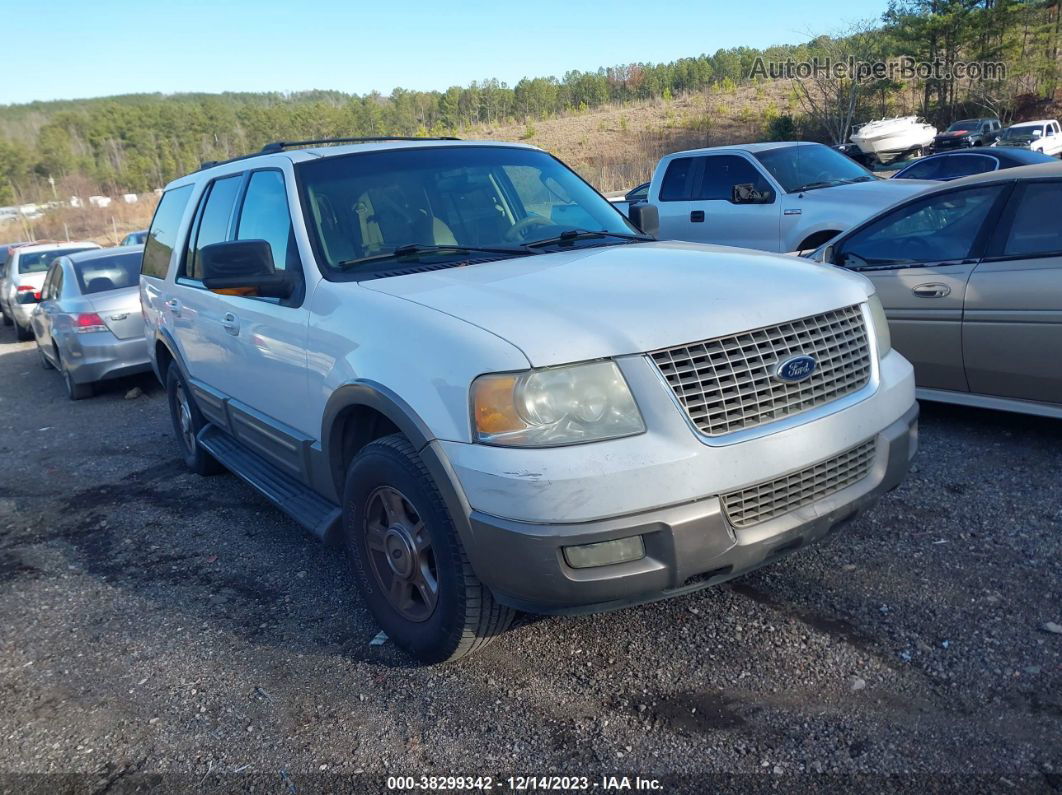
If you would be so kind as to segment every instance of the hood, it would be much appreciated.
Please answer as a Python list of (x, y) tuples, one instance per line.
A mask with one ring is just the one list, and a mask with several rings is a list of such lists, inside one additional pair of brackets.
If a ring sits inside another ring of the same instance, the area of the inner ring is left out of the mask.
[(972, 131), (966, 130), (959, 130), (957, 131), (946, 131), (935, 136), (936, 139), (942, 139), (966, 136), (972, 134)]
[(778, 323), (865, 301), (870, 287), (863, 277), (798, 258), (741, 249), (676, 242), (654, 242), (560, 252), (362, 282), (362, 286), (443, 312), (487, 330), (518, 347), (534, 366), (547, 366), (611, 356), (640, 353)]
[(871, 181), (840, 185), (808, 191), (803, 194), (802, 202), (830, 204), (851, 208), (854, 213), (864, 217), (871, 211), (883, 209), (937, 184), (930, 180), (898, 180), (883, 179)]

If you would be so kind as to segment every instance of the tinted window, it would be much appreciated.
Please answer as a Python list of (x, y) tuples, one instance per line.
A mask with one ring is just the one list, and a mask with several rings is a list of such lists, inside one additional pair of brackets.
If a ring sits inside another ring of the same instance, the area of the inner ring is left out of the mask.
[(200, 279), (200, 251), (204, 246), (225, 241), (228, 237), (234, 204), (242, 179), (242, 174), (215, 180), (209, 188), (200, 212), (194, 242), (189, 241), (190, 252), (186, 254), (183, 275), (192, 279)]
[(1004, 248), (1004, 254), (1011, 256), (1031, 256), (1062, 253), (1062, 226), (1058, 222), (1058, 209), (1062, 202), (1062, 182), (1046, 182), (1042, 183), (1027, 183), (1021, 195)]
[(660, 201), (681, 201), (690, 200), (692, 189), (692, 174), (696, 158), (677, 158), (669, 163), (662, 182), (660, 192)]
[(646, 201), (647, 199), (650, 186), (650, 183), (645, 183), (634, 188), (625, 195), (625, 199), (630, 202), (635, 202)]
[(176, 244), (179, 225), (187, 203), (192, 193), (192, 184), (166, 192), (162, 197), (153, 219), (143, 254), (141, 274), (164, 280), (167, 273), (173, 249)]
[(240, 216), (237, 238), (242, 240), (259, 239), (266, 240), (271, 247), (275, 269), (284, 269), (297, 262), (297, 253), (283, 176), (279, 171), (266, 170), (253, 173), (249, 182)]
[(869, 265), (894, 265), (964, 259), (969, 256), (980, 229), (1001, 188), (996, 185), (961, 190), (933, 196), (902, 207), (855, 233), (842, 244), (840, 264), (856, 269)]
[(47, 271), (51, 263), (59, 256), (65, 254), (71, 254), (91, 249), (83, 248), (72, 248), (68, 249), (53, 250), (34, 252), (22, 252), (18, 259), (18, 273), (39, 273)]
[(944, 158), (929, 158), (914, 164), (902, 170), (893, 178), (904, 179), (914, 179), (937, 180), (942, 178)]
[(948, 178), (958, 178), (975, 174), (983, 173), (995, 170), (997, 164), (993, 158), (983, 155), (957, 155), (941, 159), (948, 161), (945, 173)]
[(130, 254), (118, 254), (107, 257), (97, 257), (84, 261), (74, 261), (73, 268), (82, 294), (92, 294), (137, 285), (140, 268), (140, 255), (135, 252)]
[(756, 168), (744, 158), (734, 155), (715, 155), (703, 158), (705, 166), (699, 189), (695, 191), (695, 198), (706, 200), (731, 200), (733, 185), (752, 184), (755, 190), (762, 192), (770, 190), (770, 186)]
[(41, 300), (44, 301), (50, 300), (56, 296), (53, 290), (53, 286), (58, 268), (58, 263), (53, 263), (43, 283), (41, 291)]

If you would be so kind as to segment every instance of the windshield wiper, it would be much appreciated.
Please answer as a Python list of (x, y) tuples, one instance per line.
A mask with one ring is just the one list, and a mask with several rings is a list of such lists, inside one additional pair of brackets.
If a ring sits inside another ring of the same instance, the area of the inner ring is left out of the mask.
[(556, 244), (563, 244), (579, 240), (611, 237), (633, 242), (648, 242), (655, 239), (649, 236), (605, 231), (606, 230), (595, 231), (579, 229), (569, 229), (554, 237), (533, 241), (523, 244), (526, 248), (531, 249)]
[(526, 256), (536, 253), (523, 248), (493, 247), (484, 247), (442, 244), (443, 245), (412, 243), (402, 245), (389, 252), (358, 258), (340, 261), (335, 267), (345, 269), (371, 263), (397, 259), (418, 258), (422, 255), (428, 254), (445, 253), (466, 254), (483, 253), (510, 256)]
[(796, 193), (808, 191), (821, 188), (830, 187), (836, 185), (838, 181), (836, 180), (832, 180), (828, 181), (823, 181), (807, 183), (792, 190), (791, 193)]

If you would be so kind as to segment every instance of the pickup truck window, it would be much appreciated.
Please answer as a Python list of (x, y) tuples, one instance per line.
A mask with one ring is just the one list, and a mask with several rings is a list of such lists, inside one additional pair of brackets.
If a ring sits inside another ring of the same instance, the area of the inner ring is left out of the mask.
[(662, 181), (659, 197), (660, 201), (689, 201), (692, 195), (692, 185), (697, 159), (692, 157), (675, 158), (669, 163)]
[(477, 259), (502, 259), (508, 254), (526, 256), (535, 244), (576, 245), (575, 238), (560, 236), (575, 230), (601, 233), (581, 244), (597, 245), (611, 243), (640, 234), (610, 203), (562, 163), (544, 152), (520, 147), (482, 146), (408, 147), (331, 157), (297, 164), (296, 173), (305, 220), (318, 261), (328, 271), (353, 272), (372, 261), (400, 258), (413, 248), (432, 249), (433, 260), (468, 260), (469, 250), (475, 247)]
[(703, 158), (704, 168), (699, 190), (695, 191), (695, 199), (731, 201), (733, 185), (752, 184), (757, 191), (764, 192), (772, 190), (770, 185), (757, 168), (744, 158), (736, 155), (711, 155)]
[(869, 171), (839, 151), (823, 145), (816, 144), (783, 146), (758, 152), (754, 156), (779, 183), (787, 193), (792, 193), (835, 185), (876, 179)]

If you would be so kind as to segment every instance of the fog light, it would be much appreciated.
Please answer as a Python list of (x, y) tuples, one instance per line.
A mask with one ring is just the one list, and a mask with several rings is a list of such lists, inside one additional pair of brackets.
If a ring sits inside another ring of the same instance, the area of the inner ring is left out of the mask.
[(644, 548), (641, 535), (627, 538), (576, 546), (565, 547), (563, 550), (566, 561), (572, 568), (583, 568), (603, 566), (638, 560), (645, 556)]

